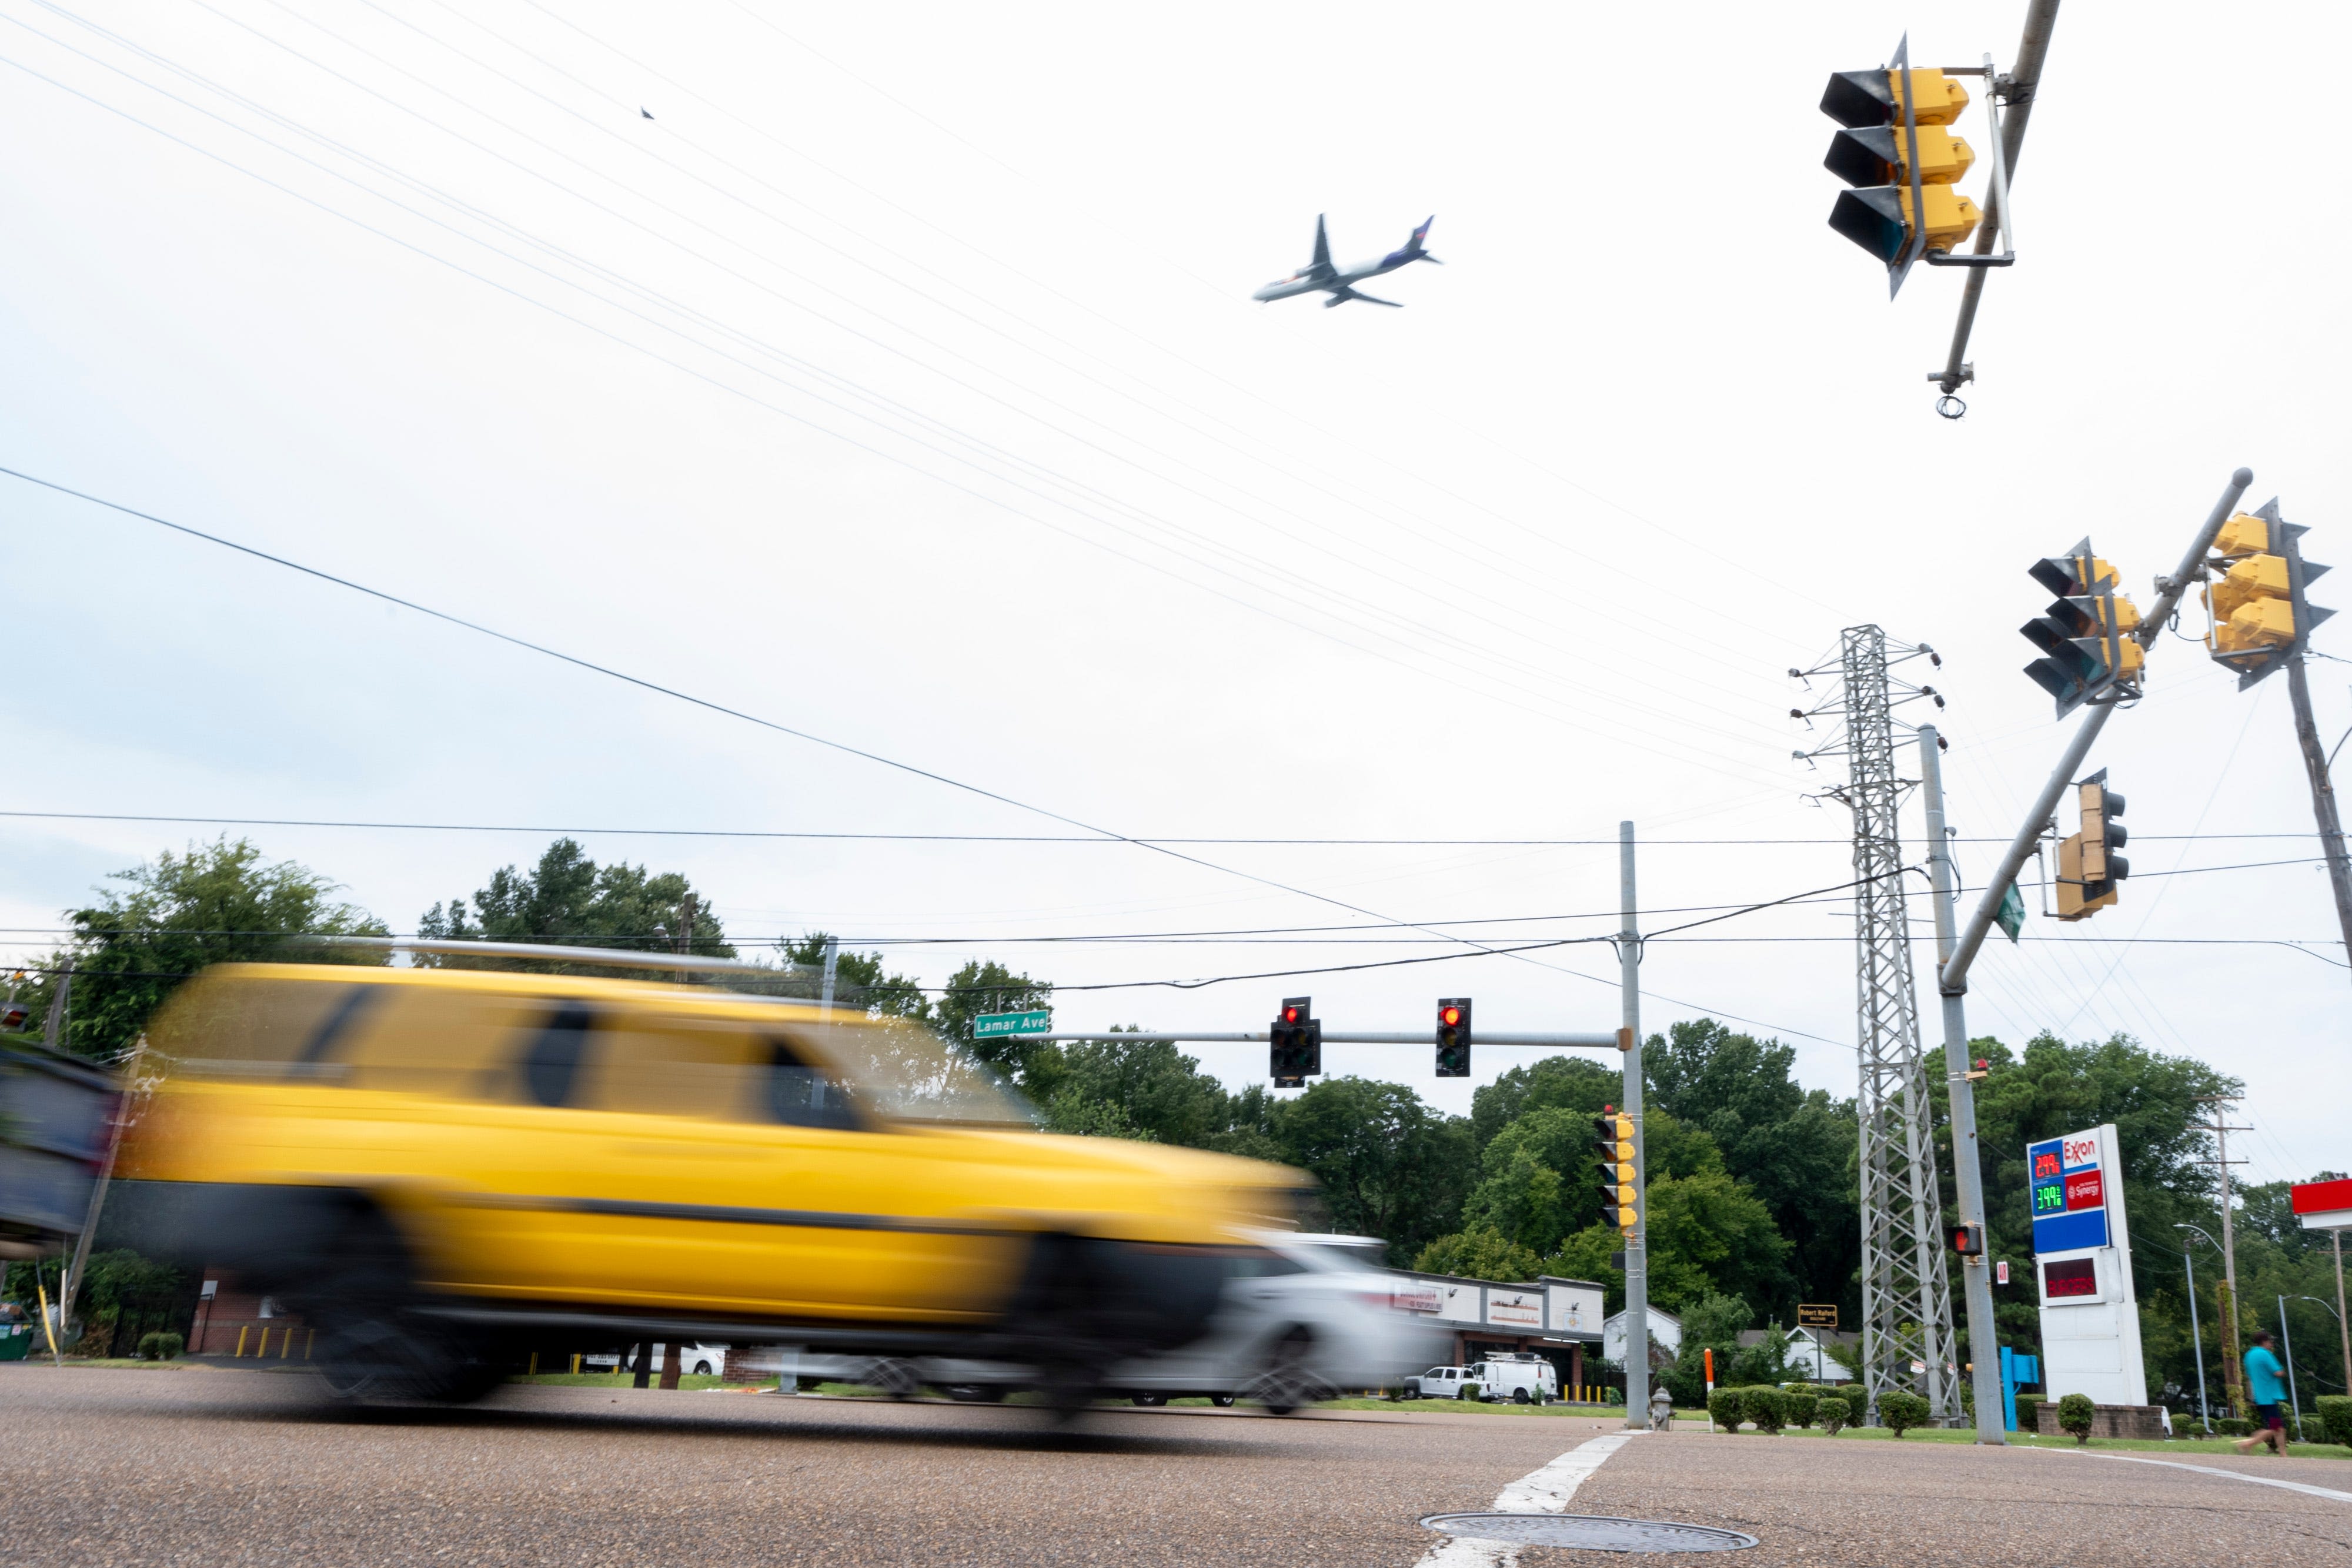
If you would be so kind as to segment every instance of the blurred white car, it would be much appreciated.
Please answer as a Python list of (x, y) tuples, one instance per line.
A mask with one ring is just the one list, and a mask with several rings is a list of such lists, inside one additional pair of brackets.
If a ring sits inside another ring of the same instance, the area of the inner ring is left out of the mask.
[[(689, 1375), (707, 1375), (724, 1374), (729, 1348), (726, 1344), (679, 1344), (681, 1373)], [(634, 1345), (620, 1350), (584, 1354), (581, 1361), (582, 1372), (613, 1373), (629, 1370), (635, 1352)], [(658, 1377), (665, 1364), (667, 1345), (658, 1343), (652, 1345), (650, 1365), (652, 1376)]]
[(1391, 1384), (1450, 1345), (1449, 1333), (1396, 1306), (1395, 1277), (1373, 1265), (1384, 1245), (1375, 1239), (1288, 1233), (1255, 1233), (1250, 1238), (1264, 1250), (1241, 1260), (1206, 1333), (1189, 1346), (1119, 1364), (1105, 1380), (1109, 1387), (1144, 1404), (1164, 1404), (1169, 1396), (1209, 1396), (1222, 1404), (1250, 1397), (1279, 1415), (1347, 1389), (1377, 1389)]
[[(1123, 1361), (1103, 1369), (1100, 1390), (1147, 1406), (1163, 1405), (1171, 1397), (1206, 1397), (1223, 1406), (1248, 1397), (1280, 1416), (1347, 1389), (1377, 1389), (1392, 1384), (1451, 1345), (1451, 1333), (1395, 1304), (1396, 1277), (1373, 1265), (1385, 1246), (1376, 1239), (1281, 1232), (1250, 1232), (1248, 1249), (1234, 1258), (1218, 1306), (1201, 1337), (1179, 1349)], [(921, 1380), (963, 1400), (993, 1400), (1028, 1381), (1024, 1368), (973, 1361), (928, 1360), (919, 1364)]]

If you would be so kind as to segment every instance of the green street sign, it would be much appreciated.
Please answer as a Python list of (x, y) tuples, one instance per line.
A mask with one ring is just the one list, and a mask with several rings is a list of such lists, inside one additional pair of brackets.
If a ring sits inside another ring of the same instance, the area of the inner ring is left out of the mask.
[(986, 1038), (1043, 1033), (1050, 1030), (1050, 1009), (1041, 1009), (1017, 1012), (981, 1015), (974, 1019), (974, 1038)]

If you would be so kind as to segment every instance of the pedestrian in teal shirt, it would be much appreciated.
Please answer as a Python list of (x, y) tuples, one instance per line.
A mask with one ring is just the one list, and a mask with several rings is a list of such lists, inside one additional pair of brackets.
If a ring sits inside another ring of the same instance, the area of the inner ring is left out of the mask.
[(2240, 1453), (2250, 1452), (2257, 1445), (2270, 1445), (2280, 1457), (2286, 1455), (2284, 1368), (2272, 1348), (2273, 1337), (2268, 1331), (2258, 1332), (2244, 1356), (2250, 1399), (2256, 1410), (2261, 1427), (2255, 1435), (2235, 1445)]

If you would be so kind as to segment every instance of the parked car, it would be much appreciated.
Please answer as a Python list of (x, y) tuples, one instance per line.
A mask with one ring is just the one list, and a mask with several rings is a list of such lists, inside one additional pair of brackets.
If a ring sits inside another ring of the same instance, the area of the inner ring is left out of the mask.
[[(649, 1339), (793, 1345), (871, 1357), (976, 1354), (1019, 1364), (1066, 1409), (1091, 1396), (1117, 1365), (1198, 1340), (1220, 1308), (1240, 1228), (1289, 1222), (1307, 1178), (1276, 1166), (1129, 1140), (1048, 1135), (987, 1072), (920, 1028), (717, 988), (480, 968), (224, 965), (183, 986), (150, 1026), (150, 1059), (163, 1079), (124, 1149), (117, 1219), (150, 1256), (233, 1269), (320, 1328), (315, 1363), (339, 1396), (466, 1400), (488, 1391), (517, 1348), (594, 1350)], [(574, 968), (596, 955), (551, 946), (539, 956)]]
[[(698, 1375), (724, 1375), (729, 1346), (724, 1344), (680, 1343), (680, 1372)], [(606, 1373), (627, 1371), (634, 1364), (635, 1345), (584, 1354), (582, 1357), (582, 1370)], [(657, 1342), (651, 1345), (648, 1366), (656, 1376), (666, 1364), (667, 1344)]]
[(1507, 1399), (1516, 1403), (1540, 1405), (1560, 1397), (1557, 1369), (1548, 1359), (1529, 1354), (1504, 1354), (1493, 1355), (1466, 1368), (1467, 1376), (1478, 1385), (1482, 1400), (1492, 1402)]
[[(1251, 1230), (1231, 1254), (1222, 1300), (1202, 1335), (1187, 1344), (1123, 1360), (1108, 1370), (1102, 1383), (1139, 1405), (1164, 1405), (1170, 1397), (1205, 1396), (1221, 1406), (1246, 1397), (1282, 1416), (1340, 1390), (1383, 1387), (1444, 1342), (1445, 1333), (1394, 1305), (1394, 1277), (1370, 1265), (1364, 1253), (1383, 1244), (1365, 1239)], [(1018, 1382), (1018, 1368), (966, 1362), (927, 1364), (925, 1380), (968, 1399)]]
[(1464, 1398), (1465, 1387), (1475, 1383), (1475, 1375), (1470, 1367), (1462, 1365), (1438, 1365), (1402, 1381), (1402, 1396), (1407, 1398)]

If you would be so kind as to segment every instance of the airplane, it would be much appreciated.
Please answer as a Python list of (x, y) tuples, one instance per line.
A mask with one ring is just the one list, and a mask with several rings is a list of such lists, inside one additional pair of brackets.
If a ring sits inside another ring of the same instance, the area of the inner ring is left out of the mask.
[(1404, 246), (1380, 258), (1336, 269), (1331, 263), (1323, 214), (1318, 214), (1312, 259), (1305, 268), (1285, 278), (1268, 284), (1252, 295), (1256, 301), (1269, 301), (1321, 290), (1330, 295), (1324, 302), (1327, 308), (1352, 299), (1398, 308), (1402, 304), (1360, 293), (1351, 286), (1359, 281), (1393, 272), (1417, 260), (1443, 265), (1423, 246), (1434, 214), (1414, 229)]

